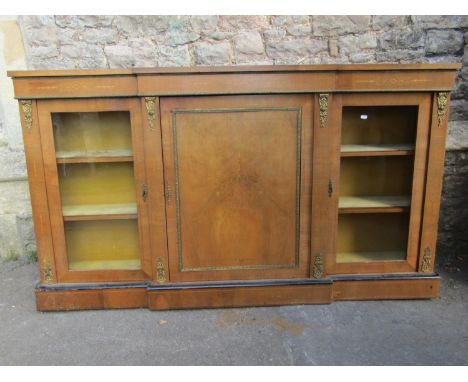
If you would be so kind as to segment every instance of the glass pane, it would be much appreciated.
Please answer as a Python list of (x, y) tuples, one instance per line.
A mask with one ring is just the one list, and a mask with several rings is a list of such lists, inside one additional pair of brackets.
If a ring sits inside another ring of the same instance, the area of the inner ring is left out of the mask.
[(98, 163), (64, 164), (58, 165), (61, 197), (62, 197), (62, 205), (64, 212), (71, 208), (85, 208), (86, 205), (90, 208), (99, 210), (100, 205), (103, 209), (110, 208), (123, 208), (136, 205), (135, 186), (133, 171), (133, 162), (125, 163)]
[(380, 261), (394, 261), (406, 259), (409, 224), (409, 211), (411, 200), (413, 178), (414, 152), (416, 138), (418, 106), (353, 106), (343, 108), (341, 139), (340, 186), (337, 253), (337, 263), (360, 263)]
[(117, 156), (132, 155), (132, 150), (130, 120), (130, 112), (122, 111), (114, 112), (93, 112), (71, 113), (53, 113), (52, 116), (56, 154), (58, 158), (64, 158), (82, 156)]
[(404, 260), (406, 256), (409, 217), (407, 213), (401, 214), (348, 214), (340, 215), (338, 227), (337, 263), (363, 262), (376, 261)]
[(55, 149), (58, 165), (58, 173), (67, 252), (70, 270), (129, 270), (140, 269), (139, 239), (132, 150), (130, 115), (128, 111), (108, 112), (58, 113), (52, 114)]
[(139, 243), (137, 219), (130, 219), (128, 220), (90, 221), (73, 221), (65, 222), (65, 231), (67, 250), (70, 270), (95, 270), (118, 269), (140, 269)]
[(416, 133), (418, 110), (418, 106), (353, 106), (343, 108), (342, 135), (342, 145), (414, 145)]
[(366, 157), (347, 157), (341, 159), (340, 190), (340, 197), (345, 196), (409, 196), (411, 193), (413, 166), (413, 156), (370, 156)]

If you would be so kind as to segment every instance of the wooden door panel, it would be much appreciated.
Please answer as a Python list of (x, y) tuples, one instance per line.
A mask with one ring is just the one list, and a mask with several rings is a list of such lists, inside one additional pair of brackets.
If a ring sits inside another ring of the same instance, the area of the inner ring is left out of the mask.
[[(301, 238), (301, 225), (309, 226), (310, 184), (311, 112), (311, 98), (306, 96), (260, 96), (234, 97), (167, 98), (161, 101), (166, 187), (174, 192), (175, 198), (169, 197), (167, 206), (170, 273), (170, 281), (293, 277), (307, 276), (308, 248), (308, 230), (304, 229)], [(307, 172), (301, 176), (302, 167), (307, 165)], [(301, 220), (301, 203), (306, 217)]]

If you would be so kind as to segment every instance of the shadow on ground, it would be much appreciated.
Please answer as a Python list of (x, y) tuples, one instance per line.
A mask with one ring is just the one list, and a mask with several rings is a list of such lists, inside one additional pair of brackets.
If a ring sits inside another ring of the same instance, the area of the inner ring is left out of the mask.
[(22, 260), (0, 264), (0, 365), (416, 365), (468, 365), (468, 271), (463, 264), (440, 268), (443, 281), (440, 299), (413, 301), (336, 302), (330, 305), (292, 306), (285, 307), (152, 312), (145, 309), (71, 312), (57, 313), (40, 313), (35, 310), (33, 288), (37, 275), (37, 264)]

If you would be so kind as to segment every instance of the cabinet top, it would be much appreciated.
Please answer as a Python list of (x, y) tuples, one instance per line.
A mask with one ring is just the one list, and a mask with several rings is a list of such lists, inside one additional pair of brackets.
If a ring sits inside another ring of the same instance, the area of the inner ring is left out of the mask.
[(257, 72), (316, 72), (339, 71), (386, 71), (429, 70), (456, 70), (460, 68), (462, 64), (444, 63), (439, 63), (435, 64), (340, 64), (318, 65), (276, 65), (232, 66), (207, 66), (185, 67), (163, 67), (141, 68), (103, 69), (84, 69), (62, 70), (31, 70), (7, 71), (9, 77), (17, 78), (28, 77), (59, 77), (82, 76), (116, 76), (155, 74), (183, 74), (206, 73), (234, 73)]
[(353, 65), (307, 65), (285, 66), (240, 66), (173, 68), (138, 68), (116, 69), (11, 71), (7, 74), (13, 78), (15, 97), (21, 99), (85, 98), (198, 95), (269, 94), (294, 93), (341, 92), (406, 92), (449, 91), (453, 88), (456, 72), (462, 65), (457, 64), (355, 64)]

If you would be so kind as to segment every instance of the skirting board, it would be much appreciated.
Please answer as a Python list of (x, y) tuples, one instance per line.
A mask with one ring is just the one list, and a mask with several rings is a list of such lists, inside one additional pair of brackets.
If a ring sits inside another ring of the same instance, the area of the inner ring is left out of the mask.
[(351, 300), (429, 299), (439, 297), (440, 277), (436, 275), (418, 275), (358, 276), (343, 276), (321, 280), (300, 279), (240, 282), (218, 282), (198, 284), (193, 283), (156, 285), (143, 283), (135, 284), (113, 284), (109, 285), (87, 284), (38, 285), (35, 290), (37, 311), (62, 311), (96, 309), (145, 308), (157, 310), (267, 306), (315, 304), (328, 304), (334, 301)]

